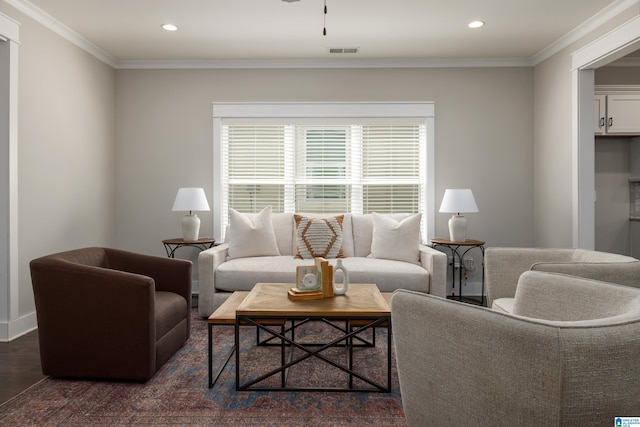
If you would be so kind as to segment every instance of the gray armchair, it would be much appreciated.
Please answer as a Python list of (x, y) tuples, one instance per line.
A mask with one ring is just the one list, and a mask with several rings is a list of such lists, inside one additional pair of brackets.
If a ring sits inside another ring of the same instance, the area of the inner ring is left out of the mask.
[(559, 274), (531, 271), (520, 276), (512, 314), (404, 290), (395, 291), (391, 304), (398, 373), (405, 416), (409, 426), (475, 425), (482, 426), (599, 426), (612, 424), (616, 416), (638, 416), (640, 400), (640, 289)]
[(86, 248), (54, 254), (33, 260), (30, 265), (37, 317), (42, 371), (46, 376), (147, 380), (183, 345), (190, 335), (191, 279), (192, 262), (146, 255), (106, 248)]
[(501, 311), (512, 312), (514, 299), (518, 279), (523, 272), (530, 270), (554, 272), (630, 286), (640, 287), (640, 260), (627, 256), (617, 254), (581, 249), (523, 248), (499, 247), (486, 248), (484, 261), (485, 265), (485, 278), (487, 289), (487, 306)]

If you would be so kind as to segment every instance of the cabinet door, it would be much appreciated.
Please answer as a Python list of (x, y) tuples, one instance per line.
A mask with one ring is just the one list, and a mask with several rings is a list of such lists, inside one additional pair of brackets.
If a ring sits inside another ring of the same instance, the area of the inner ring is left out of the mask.
[(594, 100), (594, 130), (595, 134), (603, 134), (605, 130), (606, 110), (606, 95), (595, 95)]
[(607, 130), (607, 134), (636, 134), (640, 133), (640, 93), (631, 95), (627, 94), (623, 95), (607, 95)]

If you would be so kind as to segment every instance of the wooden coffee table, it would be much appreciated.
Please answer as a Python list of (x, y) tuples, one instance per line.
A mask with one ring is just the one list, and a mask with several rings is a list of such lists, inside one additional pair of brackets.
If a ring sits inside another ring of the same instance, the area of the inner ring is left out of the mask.
[[(295, 285), (287, 284), (258, 283), (236, 309), (235, 333), (236, 365), (236, 390), (263, 390), (366, 391), (391, 392), (391, 353), (392, 349), (391, 312), (389, 304), (374, 284), (350, 284), (346, 295), (318, 300), (293, 301), (288, 298), (287, 290)], [(281, 366), (241, 384), (240, 329), (242, 325), (252, 325), (279, 342)], [(387, 385), (381, 384), (366, 375), (366, 367), (359, 372), (354, 369), (353, 355), (354, 339), (364, 341), (360, 336), (364, 332), (382, 326), (387, 327)], [(348, 376), (348, 387), (288, 387), (285, 372), (292, 366), (312, 357), (316, 358), (345, 372)], [(344, 322), (347, 327), (334, 327), (339, 336), (328, 343), (308, 345), (295, 337), (295, 322), (322, 321), (326, 323)], [(347, 350), (347, 363), (343, 365), (322, 355), (323, 350), (336, 346), (344, 346)], [(266, 387), (257, 385), (265, 379), (279, 374), (281, 378), (280, 385), (275, 387)], [(286, 361), (284, 354), (285, 348), (302, 350), (303, 355)], [(368, 385), (363, 387), (354, 387), (354, 377)], [(279, 329), (273, 328), (273, 324), (280, 325)], [(288, 321), (292, 326), (284, 328)]]

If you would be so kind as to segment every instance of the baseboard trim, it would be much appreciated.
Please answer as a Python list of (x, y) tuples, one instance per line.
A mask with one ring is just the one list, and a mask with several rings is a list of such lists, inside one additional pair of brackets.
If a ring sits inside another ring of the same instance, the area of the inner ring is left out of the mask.
[(7, 342), (11, 341), (37, 329), (37, 321), (36, 312), (34, 311), (13, 321), (7, 322), (0, 322), (0, 342)]

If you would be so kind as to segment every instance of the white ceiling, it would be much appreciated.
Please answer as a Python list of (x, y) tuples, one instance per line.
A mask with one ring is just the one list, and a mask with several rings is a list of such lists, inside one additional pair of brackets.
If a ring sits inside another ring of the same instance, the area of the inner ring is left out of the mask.
[[(279, 0), (30, 0), (3, 0), (59, 32), (71, 35), (112, 63), (118, 65), (138, 61), (310, 61), (332, 60), (405, 61), (496, 59), (510, 61), (525, 60), (530, 62), (558, 43), (624, 6), (631, 4), (629, 0), (327, 0), (326, 29), (328, 35), (323, 36), (324, 18), (324, 0), (301, 0), (290, 3)], [(358, 47), (357, 54), (329, 54), (329, 47)], [(483, 28), (472, 30), (466, 26), (473, 19), (487, 22)], [(160, 28), (163, 23), (173, 23), (180, 28), (175, 32), (168, 32)]]

